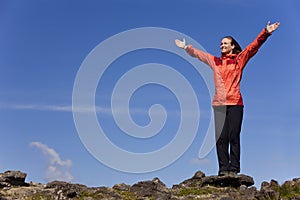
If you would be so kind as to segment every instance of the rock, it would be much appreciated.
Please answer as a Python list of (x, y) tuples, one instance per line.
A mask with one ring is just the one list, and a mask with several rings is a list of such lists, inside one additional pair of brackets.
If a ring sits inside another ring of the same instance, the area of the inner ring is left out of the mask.
[(259, 192), (256, 196), (258, 199), (265, 199), (263, 198), (268, 197), (270, 199), (280, 199), (280, 186), (277, 181), (272, 179), (270, 182), (270, 183), (263, 181), (265, 182), (262, 182), (260, 191)]
[(297, 183), (300, 183), (300, 178), (295, 178), (291, 180), (295, 182)]
[(261, 184), (261, 186), (260, 190), (262, 190), (269, 187), (269, 183), (265, 181), (264, 180)]
[(272, 179), (270, 182), (269, 186), (275, 189), (276, 188), (277, 190), (280, 186), (279, 183), (275, 180)]
[(203, 179), (201, 178), (205, 177), (205, 173), (204, 173), (201, 171), (197, 171), (192, 178), (193, 179)]
[(155, 178), (151, 181), (145, 181), (139, 182), (131, 186), (130, 191), (134, 193), (136, 195), (140, 197), (146, 197), (164, 200), (170, 198), (170, 195), (168, 189), (163, 182), (162, 182), (157, 178)]
[(205, 174), (201, 171), (197, 171), (192, 178), (186, 180), (177, 185), (173, 185), (172, 188), (173, 189), (183, 188), (188, 187), (201, 187), (202, 185), (202, 180), (205, 176)]
[(296, 178), (285, 182), (280, 186), (275, 179), (268, 182), (262, 182), (260, 191), (253, 186), (254, 182), (252, 177), (244, 175), (228, 176), (207, 176), (201, 171), (196, 172), (192, 178), (185, 180), (181, 183), (168, 189), (165, 184), (158, 178), (151, 180), (139, 182), (131, 186), (123, 183), (114, 185), (112, 188), (108, 187), (88, 187), (84, 185), (71, 183), (60, 181), (55, 181), (45, 184), (30, 182), (29, 184), (25, 183), (26, 174), (18, 171), (8, 171), (4, 173), (0, 173), (0, 181), (2, 185), (0, 189), (0, 200), (11, 200), (16, 199), (20, 200), (37, 199), (62, 200), (80, 200), (78, 199), (87, 200), (101, 199), (108, 200), (149, 200), (153, 199), (158, 200), (192, 200), (196, 199), (207, 200), (263, 200), (269, 199), (276, 200), (283, 199), (300, 200), (300, 178)]
[(206, 185), (209, 185), (219, 187), (232, 187), (237, 188), (241, 186), (241, 185), (245, 185), (247, 187), (254, 185), (254, 181), (252, 177), (243, 174), (234, 176), (208, 176), (206, 177), (204, 173), (200, 171), (197, 171), (193, 177), (184, 181), (178, 185), (175, 185), (172, 187), (173, 189), (185, 187), (202, 187)]
[(61, 181), (54, 181), (49, 183), (47, 183), (45, 188), (55, 188), (56, 191), (59, 196), (64, 196), (68, 198), (73, 198), (80, 194), (85, 190), (88, 188), (84, 185), (78, 184), (73, 184)]
[(231, 197), (223, 197), (219, 200), (235, 200)]
[(289, 180), (290, 181), (285, 181), (282, 185), (279, 190), (280, 194), (280, 197), (287, 199), (287, 198), (292, 199), (300, 199), (300, 180), (298, 177), (297, 179)]
[(228, 176), (212, 176), (204, 177), (202, 180), (202, 185), (208, 185), (224, 187), (232, 187), (237, 188), (241, 186), (242, 185), (244, 185), (248, 187), (254, 185), (254, 181), (252, 177), (246, 175), (240, 174), (242, 175)]
[(243, 195), (250, 196), (254, 196), (257, 192), (257, 190), (255, 186), (248, 187), (244, 185), (241, 185), (239, 189), (239, 192)]
[(115, 184), (113, 187), (113, 189), (120, 191), (129, 191), (130, 189), (130, 185), (129, 185), (122, 183), (120, 184)]
[(0, 188), (6, 187), (17, 186), (28, 186), (29, 184), (25, 182), (25, 181), (27, 174), (20, 171), (7, 171), (3, 173), (0, 173)]
[[(108, 187), (98, 187), (96, 188), (88, 189), (87, 192), (89, 195), (86, 196), (90, 196), (94, 197), (92, 199), (116, 200), (123, 200), (124, 198), (122, 196), (122, 192), (118, 191)], [(133, 199), (129, 197), (133, 196), (127, 192), (125, 192), (124, 196), (128, 197), (128, 199)]]

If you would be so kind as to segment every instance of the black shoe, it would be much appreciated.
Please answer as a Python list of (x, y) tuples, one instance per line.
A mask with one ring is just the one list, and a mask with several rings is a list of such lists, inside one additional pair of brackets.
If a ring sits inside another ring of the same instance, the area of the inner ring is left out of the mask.
[(234, 177), (238, 175), (239, 174), (235, 171), (229, 171), (228, 174), (228, 176)]
[(218, 174), (218, 176), (228, 176), (229, 175), (229, 171), (220, 171)]

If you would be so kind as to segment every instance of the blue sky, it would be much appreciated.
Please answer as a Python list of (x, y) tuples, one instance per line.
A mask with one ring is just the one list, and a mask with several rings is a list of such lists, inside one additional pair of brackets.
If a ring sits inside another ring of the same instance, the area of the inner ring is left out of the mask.
[[(203, 80), (185, 60), (171, 53), (153, 49), (147, 49), (131, 52), (114, 61), (103, 76), (98, 85), (95, 100), (98, 120), (112, 142), (121, 148), (137, 153), (153, 151), (164, 146), (174, 137), (180, 120), (180, 111), (179, 104), (174, 95), (166, 88), (156, 85), (147, 85), (139, 89), (134, 93), (130, 102), (130, 108), (133, 120), (140, 126), (146, 126), (150, 121), (147, 111), (151, 105), (161, 103), (169, 113), (164, 127), (160, 133), (154, 137), (144, 140), (130, 137), (122, 132), (113, 120), (110, 103), (113, 86), (122, 75), (135, 66), (147, 63), (163, 63), (181, 72), (191, 83), (198, 99), (200, 111), (200, 120), (198, 132), (192, 144), (177, 161), (162, 169), (147, 173), (138, 174), (121, 172), (107, 166), (95, 159), (84, 146), (75, 127), (72, 111), (72, 96), (75, 79), (79, 69), (84, 60), (95, 47), (112, 36), (131, 29), (146, 27), (158, 27), (170, 29), (187, 35), (195, 40), (209, 52), (219, 56), (219, 42), (224, 35), (233, 35), (243, 48), (252, 41), (265, 26), (268, 21), (281, 23), (280, 27), (266, 42), (255, 57), (248, 63), (244, 73), (241, 88), (245, 105), (245, 114), (241, 136), (242, 149), (241, 162), (241, 173), (251, 175), (259, 188), (261, 181), (274, 179), (280, 182), (300, 176), (299, 136), (300, 86), (298, 60), (299, 56), (300, 32), (298, 25), (300, 3), (296, 0), (274, 1), (203, 0), (129, 1), (113, 0), (105, 1), (30, 0), (25, 2), (21, 1), (0, 0), (0, 133), (1, 137), (0, 170), (20, 170), (28, 173), (27, 181), (44, 182), (59, 179), (94, 186), (110, 186), (123, 182), (129, 184), (158, 177), (169, 187), (191, 177), (198, 169), (211, 176), (218, 172), (215, 148), (202, 160), (198, 160), (198, 153), (209, 123), (211, 106), (208, 91)], [(179, 51), (175, 45), (173, 51)]]

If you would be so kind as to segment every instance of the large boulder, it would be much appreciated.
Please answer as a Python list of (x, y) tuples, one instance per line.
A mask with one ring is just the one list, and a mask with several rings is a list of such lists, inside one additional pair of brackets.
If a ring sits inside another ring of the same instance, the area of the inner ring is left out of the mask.
[(69, 198), (73, 198), (79, 195), (85, 190), (87, 189), (87, 186), (80, 184), (74, 184), (62, 181), (53, 181), (49, 183), (47, 183), (45, 188), (53, 188), (55, 189), (57, 194), (61, 194), (61, 195), (66, 197)]
[(202, 187), (207, 185), (219, 187), (232, 187), (237, 188), (243, 185), (247, 187), (254, 185), (254, 181), (252, 177), (243, 174), (231, 176), (205, 176), (204, 172), (199, 171), (195, 173), (195, 174), (192, 178), (188, 179), (177, 185), (174, 185), (173, 188), (194, 187)]
[(0, 188), (15, 186), (28, 186), (29, 184), (25, 182), (25, 181), (27, 174), (20, 171), (7, 171), (3, 173), (0, 173)]
[(159, 180), (161, 179), (155, 178), (153, 180), (149, 181), (142, 181), (135, 184), (131, 186), (130, 191), (134, 193), (136, 196), (144, 198), (146, 197), (150, 198), (154, 198), (158, 200), (161, 200), (170, 199), (170, 194), (168, 189), (164, 183)]
[(254, 185), (254, 181), (252, 177), (246, 175), (240, 174), (241, 175), (227, 176), (212, 176), (204, 177), (202, 180), (202, 186), (208, 185), (226, 187), (232, 187), (237, 188), (243, 185), (247, 186), (248, 187)]

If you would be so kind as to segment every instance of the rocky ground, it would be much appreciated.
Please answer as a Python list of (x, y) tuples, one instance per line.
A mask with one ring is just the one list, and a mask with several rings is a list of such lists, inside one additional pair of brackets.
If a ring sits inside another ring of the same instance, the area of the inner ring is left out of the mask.
[(285, 182), (280, 186), (277, 181), (273, 180), (261, 183), (261, 187), (259, 190), (253, 186), (254, 182), (252, 177), (244, 175), (228, 176), (207, 176), (201, 171), (196, 172), (194, 176), (168, 189), (166, 185), (157, 178), (146, 181), (142, 181), (132, 185), (128, 185), (123, 183), (114, 185), (112, 188), (106, 187), (95, 187), (91, 188), (84, 185), (57, 181), (50, 182), (46, 184), (36, 183), (31, 182), (26, 184), (25, 180), (27, 174), (19, 171), (7, 171), (0, 174), (0, 200), (10, 200), (14, 199), (23, 200), (62, 200), (66, 199), (75, 200), (91, 200), (95, 199), (112, 200), (195, 200), (199, 199), (204, 200), (235, 200), (272, 200), (287, 199), (300, 200), (300, 178), (296, 178)]

